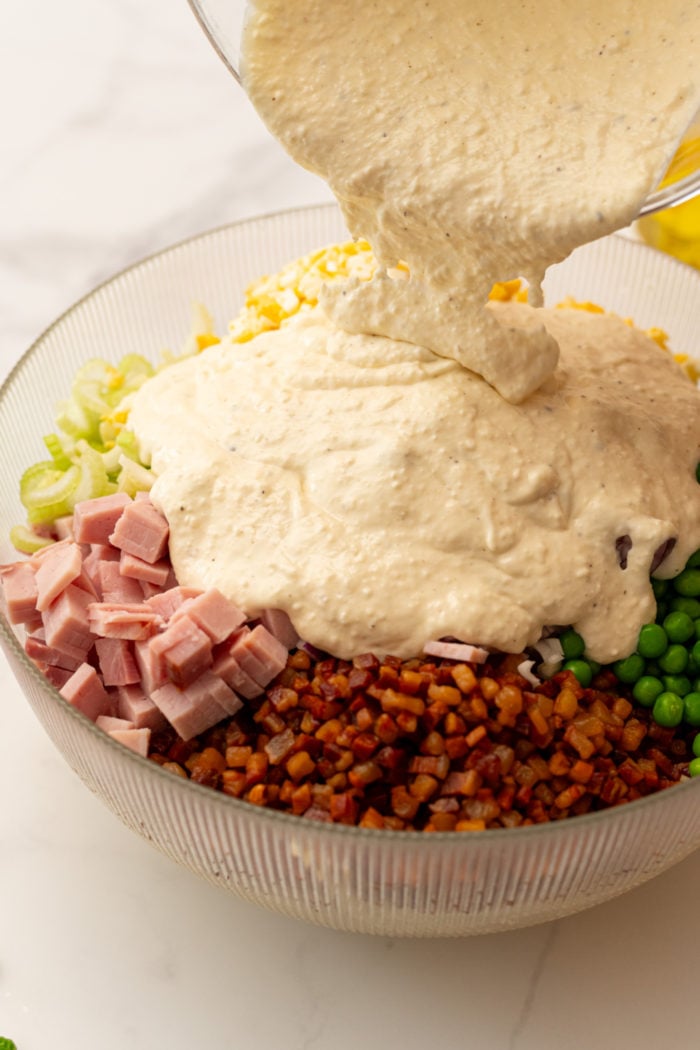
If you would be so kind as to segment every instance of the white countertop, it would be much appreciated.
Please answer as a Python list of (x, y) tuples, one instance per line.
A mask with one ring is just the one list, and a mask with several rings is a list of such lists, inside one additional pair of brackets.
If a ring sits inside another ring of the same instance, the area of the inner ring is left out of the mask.
[[(576, 917), (521, 932), (457, 941), (389, 941), (317, 929), (258, 909), (201, 883), (129, 832), (86, 791), (47, 739), (0, 656), (0, 1036), (14, 1039), (19, 1050), (189, 1050), (193, 1047), (323, 1050), (414, 1050), (436, 1044), (449, 1050), (635, 1049), (671, 1043), (678, 1050), (700, 1046), (700, 1024), (695, 997), (700, 930), (700, 852), (634, 893)], [(191, 234), (236, 218), (330, 197), (322, 183), (295, 167), (268, 135), (206, 41), (184, 0), (23, 1), (5, 5), (0, 73), (0, 317), (0, 372), (3, 376), (40, 331), (71, 302), (123, 265)]]

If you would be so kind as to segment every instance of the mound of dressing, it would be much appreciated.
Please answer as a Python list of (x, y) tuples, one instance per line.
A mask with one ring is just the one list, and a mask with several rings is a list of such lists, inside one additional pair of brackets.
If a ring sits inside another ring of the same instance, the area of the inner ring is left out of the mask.
[[(244, 84), (263, 118), (296, 158), (329, 180), (354, 235), (368, 237), (382, 266), (373, 279), (329, 283), (318, 307), (245, 344), (225, 343), (164, 370), (137, 392), (129, 421), (157, 477), (152, 494), (170, 521), (170, 556), (181, 584), (221, 589), (254, 616), (267, 606), (286, 610), (303, 638), (343, 658), (365, 651), (414, 656), (427, 640), (447, 635), (517, 653), (539, 638), (545, 625), (572, 624), (584, 635), (589, 656), (604, 663), (627, 654), (656, 608), (648, 577), (656, 551), (670, 539), (676, 543), (657, 575), (674, 576), (700, 543), (700, 489), (694, 475), (700, 455), (700, 394), (659, 346), (615, 317), (537, 307), (543, 269), (582, 243), (628, 222), (655, 181), (697, 105), (696, 59), (700, 6), (675, 0), (659, 5), (608, 0), (586, 5), (442, 0), (413, 4), (308, 0), (303, 9), (282, 0), (256, 0), (244, 38)], [(534, 304), (484, 304), (493, 279), (527, 276)], [(390, 275), (399, 259), (410, 267), (410, 280)]]

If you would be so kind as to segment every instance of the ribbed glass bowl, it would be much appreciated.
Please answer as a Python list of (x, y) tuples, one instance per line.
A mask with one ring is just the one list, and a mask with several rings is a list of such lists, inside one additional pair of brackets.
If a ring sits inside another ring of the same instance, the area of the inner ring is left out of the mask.
[[(177, 777), (115, 743), (66, 703), (27, 659), (16, 635), (2, 616), (0, 638), (16, 677), (47, 733), (82, 780), (127, 825), (180, 864), (234, 894), (298, 918), (341, 929), (393, 936), (463, 935), (511, 929), (564, 916), (614, 897), (671, 867), (700, 845), (700, 778), (627, 806), (546, 825), (471, 833), (428, 834), (366, 830), (317, 823), (252, 806)], [(188, 329), (192, 299), (208, 303), (221, 329), (238, 310), (248, 281), (314, 248), (347, 236), (335, 206), (320, 206), (244, 222), (199, 236), (140, 263), (98, 288), (56, 321), (17, 365), (0, 392), (0, 563), (15, 560), (6, 533), (24, 517), (18, 498), (18, 479), (28, 464), (46, 457), (41, 435), (52, 430), (54, 402), (68, 392), (72, 375), (87, 358), (98, 355), (116, 361), (128, 350), (156, 358), (162, 348), (178, 349)], [(583, 248), (549, 274), (545, 292), (550, 303), (569, 295), (599, 302), (644, 326), (658, 325), (670, 332), (675, 349), (700, 354), (700, 275), (651, 249), (617, 236)]]

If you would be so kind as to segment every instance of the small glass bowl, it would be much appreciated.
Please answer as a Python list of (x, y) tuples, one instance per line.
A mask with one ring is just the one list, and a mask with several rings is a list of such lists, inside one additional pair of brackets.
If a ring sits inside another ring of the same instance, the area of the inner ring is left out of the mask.
[[(126, 825), (193, 872), (239, 896), (296, 917), (339, 929), (392, 936), (454, 936), (512, 929), (564, 916), (612, 898), (671, 867), (700, 845), (700, 778), (619, 808), (539, 826), (458, 834), (375, 831), (313, 822), (250, 805), (171, 774), (114, 742), (61, 698), (24, 654), (21, 642), (4, 617), (0, 615), (0, 640), (20, 685), (49, 736), (81, 779)], [(19, 362), (0, 390), (0, 563), (16, 560), (7, 538), (10, 527), (25, 518), (18, 497), (18, 478), (30, 463), (46, 457), (41, 435), (52, 430), (54, 402), (68, 391), (74, 372), (96, 354), (116, 362), (127, 350), (156, 358), (163, 348), (177, 349), (188, 331), (191, 300), (208, 303), (221, 330), (240, 307), (245, 286), (258, 274), (273, 272), (294, 257), (347, 236), (336, 207), (324, 205), (243, 222), (196, 237), (137, 264), (96, 289), (56, 321)], [(677, 349), (700, 353), (700, 274), (645, 246), (615, 235), (586, 247), (549, 273), (544, 290), (550, 304), (570, 295), (581, 300), (592, 299), (645, 327), (656, 324), (668, 330)]]

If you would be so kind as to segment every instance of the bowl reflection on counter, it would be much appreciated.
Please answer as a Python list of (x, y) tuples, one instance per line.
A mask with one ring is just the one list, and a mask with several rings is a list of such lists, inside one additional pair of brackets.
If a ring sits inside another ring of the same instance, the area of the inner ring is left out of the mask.
[[(545, 825), (459, 834), (378, 831), (317, 823), (250, 805), (175, 776), (115, 743), (62, 699), (27, 658), (15, 633), (2, 617), (0, 639), (22, 689), (52, 740), (81, 779), (126, 825), (193, 872), (239, 896), (298, 918), (340, 929), (392, 936), (453, 936), (512, 929), (567, 915), (611, 898), (664, 871), (700, 845), (700, 778), (620, 808)], [(52, 429), (53, 407), (82, 363), (96, 354), (115, 362), (128, 350), (156, 358), (163, 347), (178, 348), (188, 330), (192, 299), (207, 303), (221, 331), (242, 303), (245, 286), (256, 276), (276, 270), (293, 257), (348, 236), (335, 206), (324, 205), (240, 223), (197, 237), (136, 265), (95, 290), (51, 326), (11, 373), (0, 394), (0, 445), (5, 452), (0, 470), (0, 563), (14, 559), (6, 534), (24, 515), (18, 499), (18, 480), (25, 467), (45, 456), (42, 435)], [(675, 349), (700, 355), (700, 274), (623, 237), (612, 237), (583, 248), (548, 274), (544, 291), (550, 304), (569, 295), (598, 302), (645, 327), (658, 325), (669, 331)]]

